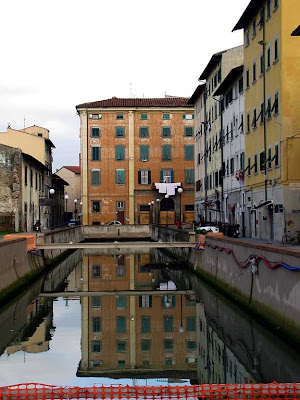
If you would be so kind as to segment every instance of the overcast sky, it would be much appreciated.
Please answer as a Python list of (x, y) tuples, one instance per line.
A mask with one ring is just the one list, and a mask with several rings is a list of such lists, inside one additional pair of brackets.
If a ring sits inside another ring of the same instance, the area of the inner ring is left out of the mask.
[(79, 119), (74, 108), (77, 104), (114, 97), (164, 97), (165, 94), (190, 97), (198, 84), (198, 79), (213, 53), (242, 44), (242, 32), (230, 33), (250, 0), (79, 0), (11, 0), (1, 2), (0, 8), (1, 16), (0, 30), (1, 36), (0, 113), (0, 131), (6, 131), (8, 122), (12, 128), (21, 129), (25, 126), (38, 125), (48, 128), (56, 148), (54, 152), (54, 170), (64, 165), (78, 165), (79, 143)]

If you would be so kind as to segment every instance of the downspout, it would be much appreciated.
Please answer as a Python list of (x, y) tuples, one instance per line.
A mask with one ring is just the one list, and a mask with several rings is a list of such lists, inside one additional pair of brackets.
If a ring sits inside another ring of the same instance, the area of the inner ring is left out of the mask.
[(224, 189), (223, 170), (223, 113), (222, 104), (224, 103), (220, 103), (221, 105), (221, 132), (219, 140), (220, 140), (221, 154), (221, 170), (220, 168), (222, 174), (221, 191), (221, 203), (220, 201), (221, 208), (220, 206), (221, 212), (220, 219), (222, 222), (226, 222), (224, 221), (223, 220), (223, 215), (224, 215), (223, 211)]
[(266, 164), (267, 156), (267, 148), (266, 127), (266, 118), (265, 114), (266, 104), (266, 79), (265, 58), (265, 16), (264, 7), (263, 10), (263, 45), (263, 96), (263, 111), (262, 109), (263, 115), (264, 120), (263, 118), (264, 125), (263, 123), (264, 139), (264, 151), (265, 157), (264, 162), (265, 160), (264, 167), (264, 185), (265, 197), (265, 201), (267, 201), (267, 162)]
[(208, 184), (207, 175), (207, 143), (206, 139), (207, 129), (207, 120), (206, 109), (207, 91), (205, 86), (204, 97), (204, 154), (205, 174), (204, 186), (205, 192), (205, 204), (204, 202), (205, 208), (205, 221), (207, 221), (207, 182)]

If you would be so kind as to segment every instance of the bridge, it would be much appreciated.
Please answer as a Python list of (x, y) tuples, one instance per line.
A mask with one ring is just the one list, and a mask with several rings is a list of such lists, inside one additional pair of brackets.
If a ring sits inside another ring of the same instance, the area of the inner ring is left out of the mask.
[(156, 242), (142, 241), (121, 242), (115, 241), (113, 242), (95, 242), (75, 243), (71, 242), (67, 243), (53, 243), (37, 244), (36, 248), (39, 250), (51, 250), (84, 249), (113, 249), (150, 248), (193, 248), (198, 243), (192, 242), (164, 242), (160, 241)]

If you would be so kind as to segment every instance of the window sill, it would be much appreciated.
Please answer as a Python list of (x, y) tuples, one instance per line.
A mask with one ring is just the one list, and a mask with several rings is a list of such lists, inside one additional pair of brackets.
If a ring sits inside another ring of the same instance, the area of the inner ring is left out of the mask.
[(277, 117), (279, 114), (279, 112), (278, 112), (274, 114), (274, 117)]
[(279, 6), (275, 7), (274, 6), (273, 13), (274, 13), (278, 10)]
[(246, 87), (245, 91), (246, 90), (247, 92), (250, 88), (250, 87), (251, 86)]
[(260, 73), (259, 78), (262, 78), (264, 74), (262, 73)]
[(273, 65), (277, 64), (279, 62), (279, 58), (277, 58), (277, 59), (273, 61)]
[(268, 17), (267, 15), (266, 22), (270, 20), (271, 19), (271, 15), (269, 15)]
[(258, 82), (257, 81), (256, 79), (252, 81), (252, 85), (254, 85)]

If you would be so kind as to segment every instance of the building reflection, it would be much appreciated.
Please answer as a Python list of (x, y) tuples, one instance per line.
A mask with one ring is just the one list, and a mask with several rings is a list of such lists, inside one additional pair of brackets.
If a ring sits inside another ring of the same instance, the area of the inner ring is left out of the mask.
[[(195, 297), (191, 292), (187, 295), (183, 292), (176, 293), (176, 288), (171, 280), (159, 270), (144, 266), (150, 264), (150, 254), (120, 254), (115, 256), (105, 255), (87, 255), (83, 257), (82, 266), (83, 276), (82, 289), (86, 291), (99, 292), (94, 295), (81, 297), (82, 309), (82, 356), (76, 376), (108, 376), (112, 378), (146, 378), (189, 379), (193, 381), (197, 378), (197, 355), (198, 351), (197, 342), (196, 305)], [(128, 291), (134, 291), (136, 295), (131, 295)], [(100, 292), (107, 292), (108, 296)]]

